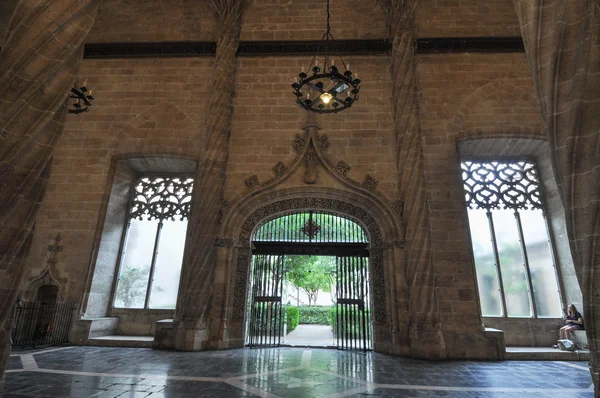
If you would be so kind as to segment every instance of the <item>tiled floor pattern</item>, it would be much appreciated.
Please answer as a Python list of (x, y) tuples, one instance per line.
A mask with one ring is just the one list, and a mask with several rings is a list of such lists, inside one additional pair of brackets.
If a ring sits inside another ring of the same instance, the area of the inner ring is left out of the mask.
[(518, 361), (490, 362), (460, 361), (426, 361), (394, 357), (380, 354), (297, 348), (243, 349), (212, 352), (180, 352), (133, 348), (77, 347), (64, 347), (39, 351), (17, 352), (10, 357), (3, 397), (95, 397), (106, 398), (121, 397), (262, 397), (266, 398), (287, 397), (363, 397), (568, 397), (593, 397), (593, 388), (586, 362)]

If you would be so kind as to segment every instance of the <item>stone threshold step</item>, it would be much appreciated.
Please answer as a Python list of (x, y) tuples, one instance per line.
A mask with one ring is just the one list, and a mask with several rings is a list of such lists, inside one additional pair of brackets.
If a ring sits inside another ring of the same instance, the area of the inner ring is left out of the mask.
[(589, 350), (582, 349), (574, 352), (564, 351), (558, 349), (554, 349), (550, 347), (506, 347), (506, 354), (505, 359), (510, 360), (542, 360), (565, 361), (590, 361), (590, 354)]
[(154, 336), (136, 336), (114, 335), (105, 336), (95, 337), (89, 339), (88, 345), (96, 346), (111, 347), (122, 347), (145, 348), (151, 348), (154, 340)]

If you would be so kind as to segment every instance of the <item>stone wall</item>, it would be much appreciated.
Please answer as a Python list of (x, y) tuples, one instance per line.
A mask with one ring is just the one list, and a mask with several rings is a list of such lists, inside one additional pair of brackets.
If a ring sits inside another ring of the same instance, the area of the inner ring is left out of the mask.
[[(119, 216), (109, 208), (108, 200), (115, 185), (112, 169), (118, 156), (186, 156), (198, 162), (203, 158), (205, 130), (214, 62), (212, 57), (84, 60), (79, 75), (94, 91), (95, 100), (90, 112), (67, 117), (65, 131), (54, 154), (54, 165), (46, 197), (39, 214), (29, 262), (29, 276), (38, 275), (45, 258), (47, 241), (61, 232), (64, 245), (57, 268), (61, 278), (67, 278), (66, 297), (81, 303), (84, 314), (93, 282), (93, 269), (104, 262), (114, 267), (116, 245), (101, 246), (104, 229), (118, 225)], [(440, 312), (449, 357), (478, 357), (470, 337), (482, 331), (467, 220), (458, 164), (457, 140), (465, 138), (510, 137), (542, 137), (543, 129), (525, 53), (510, 54), (441, 54), (417, 56), (419, 79), (419, 107), (431, 225), (432, 250)], [(275, 177), (279, 161), (288, 166), (296, 156), (292, 144), (306, 122), (306, 113), (294, 104), (290, 86), (294, 77), (310, 63), (310, 57), (238, 57), (236, 75), (231, 78), (236, 90), (230, 143), (225, 200), (232, 201), (248, 193), (253, 175), (260, 184)], [(335, 115), (318, 116), (314, 121), (328, 140), (324, 152), (334, 165), (341, 160), (350, 167), (346, 176), (360, 184), (369, 175), (377, 181), (377, 192), (391, 204), (399, 193), (393, 125), (392, 85), (389, 56), (383, 55), (345, 57), (363, 81), (360, 100), (348, 111)], [(130, 1), (105, 0), (87, 42), (216, 41), (215, 20), (207, 0)], [(417, 29), (419, 37), (519, 36), (519, 28), (512, 2), (503, 0), (436, 1), (422, 1), (416, 11)], [(325, 23), (324, 0), (302, 2), (251, 1), (243, 15), (241, 40), (315, 40), (321, 37)], [(332, 3), (332, 28), (337, 39), (387, 38), (386, 18), (375, 0)], [(110, 314), (123, 317), (122, 333), (152, 333), (155, 320), (173, 313), (124, 312), (120, 310)], [(321, 192), (345, 189), (344, 185), (322, 175), (315, 184)], [(90, 315), (103, 316), (107, 305), (106, 284), (100, 306), (89, 309)], [(299, 175), (286, 181), (282, 188), (307, 187)], [(573, 272), (565, 272), (569, 286), (576, 286)], [(10, 7), (6, 2), (0, 12), (3, 22)], [(105, 283), (110, 286), (112, 279), (108, 274)], [(561, 232), (560, 222), (552, 227)]]
[[(227, 181), (226, 200), (230, 201), (247, 190), (244, 181), (256, 174), (259, 182), (265, 182), (275, 175), (273, 168), (279, 162), (289, 165), (296, 155), (293, 146), (295, 136), (302, 133), (302, 128), (306, 120), (306, 113), (295, 103), (290, 87), (298, 73), (308, 67), (311, 58), (283, 57), (247, 57), (239, 59), (236, 81), (236, 94)], [(318, 115), (315, 122), (321, 128), (320, 133), (327, 135), (329, 145), (327, 151), (333, 164), (343, 161), (349, 165), (348, 177), (362, 182), (368, 173), (379, 181), (378, 188), (392, 201), (397, 195), (397, 176), (395, 172), (395, 158), (392, 145), (393, 139), (390, 77), (388, 71), (389, 58), (384, 56), (359, 57), (355, 56), (344, 58), (366, 83), (361, 88), (361, 99), (347, 112), (329, 115)]]
[(90, 112), (77, 115), (68, 115), (64, 133), (54, 154), (53, 172), (46, 197), (37, 220), (37, 227), (29, 261), (30, 275), (37, 275), (43, 263), (48, 240), (61, 231), (63, 238), (63, 251), (56, 267), (61, 277), (68, 278), (66, 293), (67, 299), (79, 301), (91, 282), (91, 275), (88, 271), (96, 262), (107, 203), (112, 184), (111, 163), (115, 156), (148, 154), (187, 156), (197, 161), (203, 156), (204, 123), (213, 62), (211, 58), (179, 59), (87, 60), (83, 62), (79, 77), (88, 79), (88, 86), (96, 97)]
[(493, 36), (520, 37), (520, 29), (516, 13), (512, 1), (502, 0), (488, 0), (484, 1), (478, 0), (423, 0), (418, 2), (416, 10), (416, 16), (418, 28), (418, 36), (423, 37), (479, 37)]
[(447, 347), (449, 357), (462, 356), (470, 345), (468, 337), (481, 328), (478, 299), (473, 262), (457, 147), (457, 139), (468, 137), (491, 137), (497, 135), (542, 135), (542, 127), (524, 54), (506, 54), (498, 55), (468, 54), (444, 55), (418, 56), (421, 92), (419, 104), (420, 108), (427, 193), (429, 202), (433, 261), (436, 273), (437, 291), (444, 332), (447, 340), (455, 342)]

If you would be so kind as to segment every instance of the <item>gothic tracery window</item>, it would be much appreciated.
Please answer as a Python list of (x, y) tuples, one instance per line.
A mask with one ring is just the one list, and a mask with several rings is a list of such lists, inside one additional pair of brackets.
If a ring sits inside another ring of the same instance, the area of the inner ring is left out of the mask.
[(463, 181), (482, 312), (482, 316), (537, 317), (561, 317), (561, 300), (550, 235), (548, 230), (537, 169), (534, 162), (522, 160), (516, 161), (494, 160), (488, 161), (464, 160), (461, 164)]
[(175, 307), (180, 276), (193, 188), (193, 179), (184, 176), (172, 177), (147, 177), (140, 178), (135, 182), (128, 214), (127, 230), (125, 235), (114, 299), (114, 308), (150, 308), (171, 309)]

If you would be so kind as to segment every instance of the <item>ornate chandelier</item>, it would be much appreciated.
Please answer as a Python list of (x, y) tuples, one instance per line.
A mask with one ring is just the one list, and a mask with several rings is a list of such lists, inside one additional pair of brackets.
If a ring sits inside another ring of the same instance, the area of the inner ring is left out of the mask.
[[(350, 65), (345, 63), (342, 57), (338, 56), (340, 61), (339, 66), (343, 72), (335, 65), (334, 57), (329, 54), (329, 40), (334, 40), (330, 30), (330, 1), (327, 0), (327, 20), (326, 31), (321, 40), (318, 51), (313, 58), (306, 72), (301, 72), (292, 87), (298, 104), (307, 110), (320, 113), (336, 113), (351, 107), (353, 103), (357, 101), (360, 88), (360, 82), (357, 72), (354, 77), (350, 69)], [(319, 52), (320, 48), (324, 48), (322, 70), (319, 64)]]
[(91, 105), (91, 101), (95, 99), (92, 95), (92, 90), (88, 91), (87, 87), (87, 79), (80, 88), (77, 79), (70, 91), (70, 98), (76, 100), (72, 105), (74, 109), (69, 109), (68, 113), (78, 114), (84, 112), (88, 112)]

